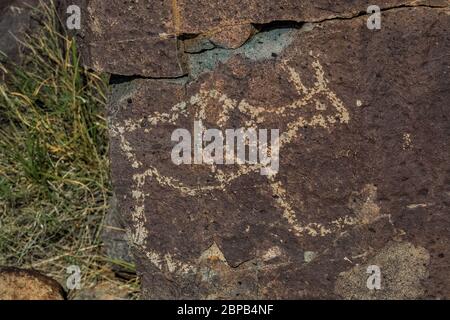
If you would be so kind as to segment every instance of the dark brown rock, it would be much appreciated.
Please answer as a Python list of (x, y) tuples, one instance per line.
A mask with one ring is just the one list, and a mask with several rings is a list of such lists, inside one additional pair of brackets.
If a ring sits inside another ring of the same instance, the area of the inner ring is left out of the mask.
[[(326, 0), (312, 1), (232, 0), (228, 1), (208, 0), (172, 0), (156, 1), (90, 0), (76, 0), (72, 1), (64, 0), (63, 13), (69, 4), (79, 4), (82, 8), (82, 29), (77, 32), (85, 64), (96, 70), (122, 75), (136, 75), (159, 78), (178, 77), (187, 73), (182, 40), (187, 36), (208, 37), (221, 34), (219, 45), (226, 39), (230, 48), (235, 48), (244, 42), (247, 31), (240, 35), (242, 39), (231, 29), (253, 24), (264, 24), (280, 21), (305, 22), (316, 22), (336, 18), (350, 18), (365, 12), (372, 2), (367, 0), (349, 1), (330, 1)], [(382, 0), (377, 3), (382, 9), (414, 5), (445, 6), (449, 4), (446, 0)]]
[[(138, 270), (142, 277), (144, 298), (378, 298), (450, 298), (449, 207), (450, 202), (449, 123), (449, 63), (444, 53), (449, 51), (449, 9), (418, 7), (387, 10), (383, 14), (383, 28), (379, 31), (369, 31), (366, 26), (367, 16), (305, 25), (301, 28), (282, 28), (259, 33), (237, 50), (214, 49), (188, 56), (189, 77), (171, 80), (137, 79), (130, 81), (114, 81), (109, 107), (113, 180), (120, 207), (132, 236)], [(207, 128), (226, 129), (244, 127), (279, 129), (281, 134), (280, 169), (277, 175), (262, 176), (257, 168), (249, 166), (174, 165), (171, 159), (171, 134), (175, 129), (185, 128), (192, 132), (194, 121), (200, 119)], [(383, 271), (382, 290), (371, 293), (359, 282), (367, 278), (366, 267), (378, 263)]]
[(78, 0), (68, 1), (60, 7), (63, 14), (68, 5), (75, 3), (81, 7), (82, 21), (81, 30), (76, 31), (85, 64), (96, 70), (123, 75), (142, 75), (152, 77), (176, 77), (184, 74), (182, 69), (183, 57), (179, 51), (175, 28), (171, 1), (123, 1), (119, 0), (107, 1), (88, 1)]
[[(369, 6), (375, 4), (368, 0), (346, 1), (330, 1), (326, 0), (304, 1), (280, 0), (276, 1), (268, 0), (231, 0), (227, 1), (213, 0), (175, 0), (180, 17), (180, 31), (187, 33), (204, 33), (214, 29), (226, 28), (233, 25), (238, 25), (247, 23), (262, 24), (279, 21), (317, 22), (338, 17), (345, 18), (349, 18), (366, 11)], [(379, 7), (384, 9), (406, 5), (427, 5), (444, 6), (449, 4), (442, 0), (430, 1), (388, 0), (381, 0), (376, 3)]]
[(124, 278), (130, 278), (135, 277), (134, 270), (130, 268), (133, 264), (128, 237), (125, 229), (126, 223), (117, 206), (117, 200), (115, 196), (112, 196), (110, 202), (110, 206), (106, 216), (102, 234), (102, 238), (104, 245), (104, 249), (106, 256), (110, 259), (113, 271), (120, 276)]
[(38, 0), (8, 0), (0, 2), (0, 53), (0, 61), (10, 60), (16, 63), (20, 63), (23, 50), (23, 46), (20, 45), (20, 41), (23, 41), (26, 34), (33, 32), (33, 27), (31, 16), (31, 9), (37, 6)]
[(211, 42), (220, 47), (232, 49), (236, 49), (243, 45), (255, 32), (256, 34), (256, 29), (250, 24), (245, 24), (241, 25), (234, 25), (227, 28), (219, 30), (219, 31), (214, 33), (209, 37)]
[(0, 300), (65, 300), (65, 292), (58, 282), (33, 270), (25, 270), (14, 268), (0, 268)]

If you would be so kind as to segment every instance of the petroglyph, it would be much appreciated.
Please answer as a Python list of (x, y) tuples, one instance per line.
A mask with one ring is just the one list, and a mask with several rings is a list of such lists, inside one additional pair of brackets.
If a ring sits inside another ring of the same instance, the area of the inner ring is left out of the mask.
[[(185, 196), (194, 197), (206, 192), (215, 190), (226, 192), (231, 183), (243, 176), (256, 173), (261, 169), (262, 164), (245, 164), (235, 167), (231, 170), (223, 169), (214, 164), (207, 165), (214, 179), (210, 184), (189, 185), (174, 177), (163, 175), (158, 169), (156, 164), (145, 166), (136, 159), (135, 152), (126, 138), (126, 134), (139, 130), (149, 133), (159, 125), (169, 124), (176, 125), (181, 118), (194, 114), (195, 120), (212, 122), (208, 115), (212, 108), (220, 113), (214, 119), (217, 126), (223, 128), (229, 123), (231, 115), (235, 112), (239, 112), (244, 115), (246, 120), (242, 129), (256, 129), (264, 126), (268, 119), (276, 118), (287, 123), (287, 130), (281, 133), (279, 140), (280, 150), (300, 138), (300, 128), (307, 126), (311, 128), (319, 128), (331, 132), (335, 126), (350, 123), (350, 114), (343, 102), (329, 87), (324, 70), (317, 57), (310, 53), (314, 58), (312, 68), (315, 80), (312, 86), (308, 87), (304, 84), (300, 75), (295, 69), (289, 65), (289, 61), (281, 61), (281, 67), (285, 76), (298, 93), (299, 98), (287, 105), (258, 107), (252, 105), (244, 99), (237, 101), (225, 94), (215, 89), (208, 90), (200, 89), (198, 93), (183, 101), (176, 104), (167, 113), (155, 112), (145, 118), (136, 121), (128, 120), (121, 122), (112, 123), (111, 133), (119, 138), (121, 149), (126, 156), (132, 167), (139, 172), (133, 175), (134, 185), (132, 195), (134, 202), (132, 217), (133, 224), (132, 237), (133, 242), (140, 247), (144, 247), (147, 234), (145, 227), (145, 200), (148, 195), (144, 193), (144, 185), (149, 182), (156, 183), (163, 187), (173, 189)], [(309, 236), (313, 237), (329, 235), (344, 228), (358, 223), (358, 218), (351, 216), (342, 217), (325, 225), (315, 222), (303, 222), (299, 220), (300, 213), (295, 211), (282, 182), (278, 180), (276, 174), (270, 174), (266, 178), (274, 196), (275, 206), (282, 210), (284, 218), (290, 226), (289, 231), (298, 237)], [(148, 253), (149, 259), (159, 267), (167, 258)], [(309, 104), (315, 106), (316, 113), (309, 116), (301, 113)], [(292, 121), (292, 114), (297, 115)], [(189, 270), (186, 266), (182, 270)]]
[[(134, 243), (133, 249), (145, 299), (266, 299), (409, 298), (443, 299), (449, 297), (448, 207), (450, 191), (448, 187), (448, 69), (443, 52), (447, 52), (448, 6), (443, 0), (434, 0), (430, 3), (399, 0), (378, 3), (383, 12), (383, 33), (367, 30), (366, 6), (337, 4), (325, 11), (327, 0), (320, 6), (289, 1), (274, 7), (270, 1), (253, 6), (206, 1), (176, 1), (179, 13), (169, 1), (146, 3), (140, 1), (124, 16), (121, 2), (107, 3), (92, 0), (88, 4), (104, 27), (101, 35), (89, 30), (83, 40), (87, 64), (112, 73), (112, 92), (108, 108), (110, 118), (112, 179), (122, 216)], [(215, 156), (223, 149), (216, 146), (212, 163), (194, 147), (205, 145), (204, 151), (220, 138), (208, 139), (208, 130), (226, 134), (228, 130), (275, 130), (279, 129), (279, 172), (261, 176), (261, 165), (250, 164), (250, 146), (246, 163), (222, 163)], [(191, 141), (191, 148), (182, 148), (178, 155), (191, 155), (191, 160), (179, 164), (170, 157), (177, 146), (170, 136), (178, 128), (194, 134), (177, 142)], [(375, 265), (381, 268), (381, 291), (367, 291), (368, 267)], [(195, 142), (195, 121), (201, 122), (205, 129), (202, 142)], [(433, 39), (432, 46), (422, 39)], [(329, 13), (341, 12), (341, 18)], [(124, 21), (113, 26), (110, 21)]]

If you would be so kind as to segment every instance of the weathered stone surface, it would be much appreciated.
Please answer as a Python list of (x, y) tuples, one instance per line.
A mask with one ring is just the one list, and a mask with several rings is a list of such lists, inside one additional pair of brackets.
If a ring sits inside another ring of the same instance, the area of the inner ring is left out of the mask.
[[(64, 0), (63, 13), (69, 4), (79, 4), (82, 8), (82, 28), (78, 33), (85, 63), (96, 70), (123, 75), (138, 75), (157, 78), (176, 77), (186, 74), (183, 45), (179, 40), (186, 36), (213, 37), (220, 35), (219, 44), (223, 43), (224, 37), (230, 48), (236, 48), (246, 40), (236, 36), (244, 37), (249, 31), (233, 35), (232, 29), (278, 21), (315, 22), (336, 18), (350, 18), (366, 11), (371, 2), (367, 0), (347, 1), (336, 1), (322, 0), (318, 1), (266, 0), (232, 0), (226, 1), (212, 0), (166, 0), (162, 1), (84, 0)], [(449, 4), (447, 0), (384, 0), (376, 2), (382, 9), (414, 5), (445, 6)]]
[[(213, 0), (175, 0), (179, 14), (179, 31), (187, 33), (203, 33), (215, 29), (225, 28), (232, 25), (248, 23), (261, 24), (268, 23), (272, 21), (285, 21), (316, 22), (338, 17), (349, 18), (366, 11), (369, 6), (375, 4), (367, 0), (345, 1), (337, 1), (321, 0), (309, 1), (303, 0), (299, 1), (285, 0), (271, 1), (273, 0), (231, 0), (227, 1)], [(375, 3), (381, 8), (388, 8), (406, 5), (421, 5), (446, 6), (449, 2), (441, 0), (430, 1), (392, 0), (382, 0)]]
[(24, 40), (24, 35), (32, 31), (31, 14), (31, 8), (37, 5), (38, 1), (36, 0), (9, 0), (0, 2), (0, 50), (3, 54), (0, 55), (0, 61), (7, 59), (9, 59), (19, 64), (22, 50), (23, 50), (19, 42)]
[(220, 47), (232, 49), (236, 49), (243, 45), (255, 32), (256, 34), (256, 29), (250, 24), (244, 24), (242, 25), (234, 25), (227, 28), (214, 33), (210, 37), (210, 41), (216, 45)]
[(89, 288), (84, 288), (78, 291), (76, 291), (73, 300), (99, 300), (103, 301), (124, 300), (130, 300), (130, 293), (128, 288), (123, 288), (112, 282), (106, 281), (97, 284)]
[(384, 285), (383, 290), (367, 290), (367, 275), (365, 266), (358, 265), (347, 271), (340, 274), (336, 282), (336, 293), (348, 299), (378, 299), (382, 298), (395, 299), (413, 299), (424, 295), (424, 287), (421, 282), (425, 280), (429, 277), (428, 270), (430, 258), (428, 251), (420, 247), (415, 247), (409, 243), (395, 243), (383, 249), (367, 262), (371, 265), (383, 266), (383, 271)]
[(82, 28), (77, 32), (85, 64), (98, 71), (102, 71), (124, 75), (142, 75), (152, 77), (175, 77), (183, 74), (181, 65), (183, 61), (178, 49), (178, 44), (175, 34), (175, 27), (173, 23), (171, 1), (124, 1), (120, 0), (104, 1), (95, 0), (91, 1), (78, 0), (74, 1), (68, 1), (61, 7), (62, 13), (69, 4), (74, 3), (82, 7)]
[(112, 261), (112, 267), (115, 272), (121, 276), (127, 278), (132, 276), (130, 268), (126, 268), (122, 263), (132, 264), (133, 260), (131, 256), (129, 241), (126, 233), (124, 217), (120, 213), (117, 206), (117, 200), (115, 196), (113, 196), (110, 201), (110, 207), (105, 219), (105, 225), (103, 229), (102, 236), (106, 256)]
[[(384, 11), (381, 31), (369, 31), (366, 26), (367, 16), (309, 24), (299, 28), (275, 29), (259, 33), (237, 50), (210, 49), (188, 56), (189, 77), (169, 80), (114, 78), (109, 107), (113, 180), (120, 207), (132, 236), (138, 271), (142, 276), (144, 297), (149, 298), (430, 298), (450, 298), (450, 219), (450, 190), (449, 61), (445, 54), (450, 48), (449, 34), (450, 18), (448, 9), (417, 7)], [(171, 160), (171, 134), (176, 129), (185, 128), (193, 133), (194, 120), (202, 120), (206, 128), (228, 129), (241, 127), (250, 128), (279, 129), (281, 134), (280, 167), (277, 175), (262, 176), (258, 167), (247, 165), (175, 165)], [(382, 290), (370, 293), (364, 286), (367, 266), (378, 263), (383, 273)], [(216, 7), (220, 17), (233, 14)], [(325, 12), (347, 10), (326, 6)]]
[(0, 300), (65, 300), (65, 294), (63, 289), (58, 282), (35, 271), (29, 270), (25, 270), (14, 268), (0, 268)]

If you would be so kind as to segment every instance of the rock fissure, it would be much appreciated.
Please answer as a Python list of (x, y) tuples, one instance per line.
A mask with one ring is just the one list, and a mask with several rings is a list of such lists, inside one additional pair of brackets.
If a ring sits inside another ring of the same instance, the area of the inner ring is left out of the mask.
[[(115, 78), (121, 78), (120, 82), (131, 81), (136, 79), (173, 80), (178, 80), (183, 79), (188, 82), (196, 79), (198, 75), (206, 71), (211, 71), (218, 63), (234, 55), (243, 53), (245, 54), (247, 48), (255, 41), (267, 40), (272, 41), (272, 45), (278, 41), (283, 41), (276, 39), (270, 39), (271, 34), (284, 31), (311, 31), (317, 25), (332, 21), (351, 20), (370, 15), (371, 14), (361, 10), (359, 13), (351, 15), (342, 15), (324, 19), (307, 21), (283, 20), (275, 20), (265, 23), (256, 23), (248, 22), (258, 31), (247, 39), (239, 46), (235, 48), (228, 48), (217, 45), (207, 38), (208, 34), (214, 33), (213, 31), (195, 34), (189, 33), (174, 34), (178, 44), (176, 51), (176, 56), (184, 55), (189, 62), (184, 63), (177, 59), (177, 62), (183, 71), (181, 75), (175, 76), (157, 76), (129, 75), (111, 74)], [(399, 6), (380, 8), (381, 12), (386, 12), (408, 8), (418, 8), (441, 9), (449, 7), (443, 6), (420, 4), (410, 5), (404, 4)], [(199, 44), (194, 49), (186, 48), (186, 44), (193, 41), (204, 42)], [(206, 56), (217, 56), (210, 67), (207, 65), (210, 60)], [(222, 26), (219, 30), (225, 30), (237, 25)], [(202, 61), (203, 66), (199, 66), (198, 60), (206, 61), (206, 65)], [(270, 55), (264, 58), (270, 59)], [(199, 55), (199, 58), (192, 58)], [(243, 25), (240, 22), (239, 26)]]

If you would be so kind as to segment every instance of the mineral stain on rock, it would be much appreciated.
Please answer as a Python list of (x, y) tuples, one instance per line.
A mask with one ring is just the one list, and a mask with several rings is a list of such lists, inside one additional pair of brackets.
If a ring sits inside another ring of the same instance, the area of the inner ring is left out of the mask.
[(293, 33), (296, 29), (286, 28), (281, 29), (276, 29), (260, 33), (258, 33), (248, 41), (245, 45), (233, 50), (225, 48), (217, 48), (209, 50), (206, 50), (201, 53), (189, 55), (189, 74), (191, 79), (197, 79), (200, 74), (204, 72), (212, 71), (217, 67), (219, 63), (225, 63), (234, 56), (239, 55), (255, 61), (269, 59), (280, 54), (293, 40)]
[(377, 197), (377, 187), (371, 184), (367, 184), (360, 193), (356, 192), (353, 192), (350, 198), (349, 203), (349, 207), (354, 211), (355, 215), (359, 221), (364, 224), (369, 224), (380, 218), (380, 206), (376, 203)]
[[(416, 247), (412, 244), (407, 242), (390, 243), (373, 257), (367, 260), (364, 264), (356, 266), (350, 270), (340, 273), (335, 284), (335, 292), (339, 295), (347, 299), (360, 299), (364, 300), (371, 299), (415, 299), (423, 296), (425, 289), (422, 282), (428, 277), (428, 269), (430, 260), (430, 256), (427, 250), (421, 247)], [(377, 290), (369, 290), (367, 286), (367, 280), (368, 276), (366, 272), (368, 265), (375, 265), (381, 268), (381, 289)]]

